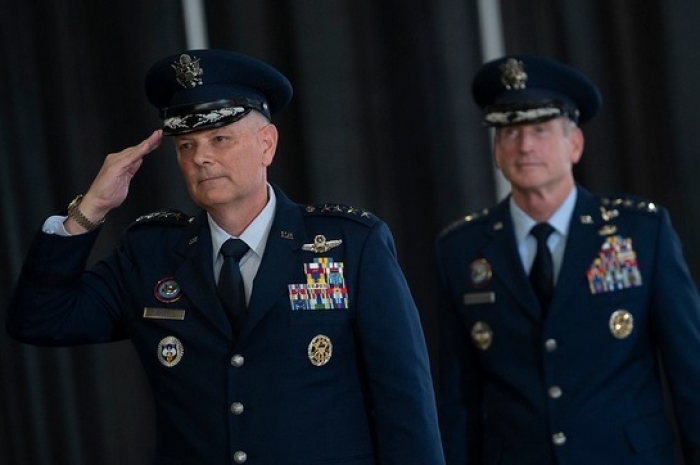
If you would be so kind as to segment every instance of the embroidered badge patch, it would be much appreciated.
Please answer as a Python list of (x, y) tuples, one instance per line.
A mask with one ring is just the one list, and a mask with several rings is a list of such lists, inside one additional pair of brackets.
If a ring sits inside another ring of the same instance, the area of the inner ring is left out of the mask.
[(596, 257), (586, 274), (588, 280), (591, 293), (595, 294), (625, 289), (642, 285), (642, 280), (631, 238), (626, 238), (616, 235), (607, 237)]
[(334, 262), (332, 258), (326, 257), (317, 257), (313, 262), (304, 264), (304, 270), (307, 280), (306, 284), (289, 284), (288, 287), (291, 306), (291, 310), (309, 310), (342, 309), (348, 308), (348, 294), (343, 275), (343, 262)]

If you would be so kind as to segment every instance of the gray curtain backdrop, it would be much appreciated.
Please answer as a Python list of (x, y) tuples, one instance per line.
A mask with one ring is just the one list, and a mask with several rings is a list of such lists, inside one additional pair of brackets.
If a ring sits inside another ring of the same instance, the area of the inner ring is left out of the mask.
[[(493, 204), (495, 196), (489, 136), (470, 97), (470, 78), (482, 61), (476, 0), (214, 0), (205, 2), (209, 47), (235, 50), (262, 58), (286, 73), (296, 88), (293, 103), (275, 120), (281, 132), (280, 147), (269, 177), (297, 202), (340, 202), (368, 208), (388, 222), (394, 233), (401, 262), (421, 312), (433, 362), (437, 357), (432, 243), (441, 229), (458, 217)], [(2, 0), (0, 99), (0, 239), (4, 253), (0, 268), (0, 317), (5, 308), (31, 237), (47, 216), (64, 208), (75, 195), (86, 191), (106, 154), (138, 143), (160, 124), (155, 110), (148, 105), (141, 83), (146, 69), (154, 60), (186, 48), (180, 1), (172, 0), (129, 2), (98, 0)], [(605, 104), (600, 116), (584, 128), (587, 138), (586, 152), (575, 173), (582, 184), (599, 193), (628, 192), (646, 197), (669, 208), (694, 276), (700, 276), (700, 194), (697, 188), (700, 168), (697, 110), (700, 106), (700, 1), (681, 0), (501, 0), (507, 53), (545, 54), (579, 67), (600, 84)], [(61, 349), (36, 348), (15, 343), (0, 330), (0, 464), (148, 464), (154, 439), (152, 394), (129, 342)], [(95, 260), (115, 245), (121, 230), (138, 216), (165, 207), (193, 211), (176, 166), (171, 144), (167, 143), (148, 156), (123, 207), (109, 216), (93, 254)]]

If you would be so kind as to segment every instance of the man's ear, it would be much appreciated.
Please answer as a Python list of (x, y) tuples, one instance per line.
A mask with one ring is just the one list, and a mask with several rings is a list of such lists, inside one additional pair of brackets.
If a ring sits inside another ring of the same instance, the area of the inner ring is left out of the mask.
[(570, 160), (573, 165), (577, 164), (580, 160), (582, 156), (584, 150), (585, 142), (585, 138), (583, 132), (579, 127), (573, 128), (569, 137), (571, 145), (572, 143)]
[(270, 166), (275, 156), (278, 139), (278, 131), (275, 125), (270, 123), (259, 130), (258, 136), (263, 148), (263, 162), (266, 166)]

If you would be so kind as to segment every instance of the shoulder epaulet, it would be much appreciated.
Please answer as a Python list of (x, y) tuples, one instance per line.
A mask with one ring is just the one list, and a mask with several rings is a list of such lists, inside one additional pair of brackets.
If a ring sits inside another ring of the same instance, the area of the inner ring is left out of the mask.
[(442, 230), (439, 235), (441, 237), (446, 235), (458, 228), (467, 224), (476, 223), (480, 222), (486, 219), (490, 209), (483, 209), (483, 210), (476, 212), (471, 213), (454, 221)]
[(601, 204), (601, 213), (606, 221), (619, 215), (621, 211), (628, 212), (632, 212), (649, 213), (654, 214), (658, 213), (659, 207), (655, 204), (646, 200), (629, 196), (624, 196), (620, 197), (614, 196), (603, 196), (600, 198)]
[(346, 205), (340, 204), (327, 204), (311, 205), (303, 206), (302, 210), (306, 216), (331, 216), (348, 218), (369, 225), (374, 224), (378, 219), (376, 216), (367, 210)]
[(193, 217), (178, 210), (161, 210), (144, 215), (136, 219), (132, 225), (145, 224), (155, 222), (164, 222), (172, 224), (185, 225), (189, 224), (193, 219)]

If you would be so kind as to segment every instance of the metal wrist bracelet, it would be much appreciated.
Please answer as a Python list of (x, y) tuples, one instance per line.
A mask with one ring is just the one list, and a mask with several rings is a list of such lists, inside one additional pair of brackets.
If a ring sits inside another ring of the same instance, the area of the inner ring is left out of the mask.
[(79, 209), (79, 206), (84, 196), (82, 193), (72, 200), (68, 207), (68, 213), (69, 217), (73, 219), (77, 223), (88, 231), (93, 231), (103, 224), (105, 220), (103, 217), (99, 222), (95, 223), (86, 218)]

